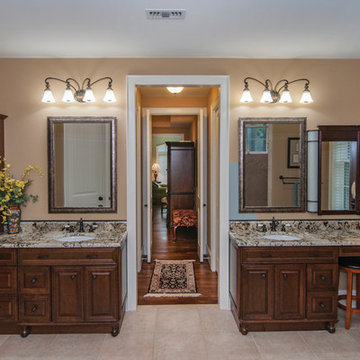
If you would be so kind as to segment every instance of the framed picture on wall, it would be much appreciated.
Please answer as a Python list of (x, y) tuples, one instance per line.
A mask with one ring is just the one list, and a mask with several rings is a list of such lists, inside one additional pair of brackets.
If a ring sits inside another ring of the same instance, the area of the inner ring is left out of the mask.
[(300, 166), (300, 143), (299, 138), (288, 138), (288, 148), (287, 167), (290, 168), (299, 168)]

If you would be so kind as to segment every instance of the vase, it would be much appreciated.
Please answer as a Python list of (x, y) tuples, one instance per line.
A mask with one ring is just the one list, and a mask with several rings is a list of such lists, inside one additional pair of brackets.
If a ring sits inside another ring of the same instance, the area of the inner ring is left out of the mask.
[(7, 217), (7, 226), (8, 234), (16, 234), (20, 232), (21, 230), (20, 222), (21, 220), (21, 211), (19, 206), (17, 205), (10, 205), (9, 208), (9, 213)]

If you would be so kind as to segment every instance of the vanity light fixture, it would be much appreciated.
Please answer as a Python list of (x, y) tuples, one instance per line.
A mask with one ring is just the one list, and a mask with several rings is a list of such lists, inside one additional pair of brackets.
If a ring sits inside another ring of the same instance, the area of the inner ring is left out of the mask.
[(78, 81), (72, 78), (68, 78), (64, 80), (58, 78), (52, 77), (47, 77), (45, 80), (45, 85), (46, 85), (43, 96), (41, 101), (45, 103), (55, 103), (55, 99), (50, 88), (50, 80), (58, 81), (64, 83), (66, 87), (62, 100), (63, 102), (70, 103), (77, 101), (82, 103), (89, 102), (95, 102), (96, 100), (92, 90), (92, 86), (97, 83), (104, 80), (108, 80), (108, 87), (106, 91), (104, 96), (103, 101), (110, 103), (116, 102), (116, 98), (113, 91), (112, 86), (112, 81), (113, 81), (111, 77), (104, 77), (99, 79), (92, 82), (90, 78), (85, 78), (81, 85), (81, 87)]
[(177, 94), (183, 91), (184, 87), (179, 86), (177, 87), (167, 87), (167, 89), (170, 93), (175, 94)]
[(271, 80), (267, 79), (263, 82), (255, 78), (251, 77), (246, 77), (244, 80), (244, 84), (245, 86), (241, 97), (240, 102), (245, 103), (249, 103), (253, 101), (253, 99), (249, 89), (249, 80), (255, 81), (264, 86), (264, 90), (260, 102), (263, 103), (277, 103), (277, 102), (286, 104), (292, 102), (292, 98), (289, 91), (288, 86), (293, 83), (303, 81), (301, 82), (305, 82), (305, 87), (301, 97), (300, 102), (304, 104), (312, 103), (313, 101), (309, 88), (310, 81), (306, 78), (289, 81), (286, 79), (281, 79), (273, 86)]

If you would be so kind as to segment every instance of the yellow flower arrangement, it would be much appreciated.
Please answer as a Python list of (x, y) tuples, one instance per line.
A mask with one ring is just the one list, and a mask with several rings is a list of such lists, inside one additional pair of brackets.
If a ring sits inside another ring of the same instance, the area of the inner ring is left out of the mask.
[(30, 177), (31, 173), (36, 173), (40, 176), (42, 176), (41, 169), (37, 166), (27, 166), (23, 172), (20, 180), (14, 179), (10, 172), (11, 165), (6, 162), (5, 158), (0, 158), (0, 215), (4, 223), (6, 223), (7, 217), (9, 214), (9, 205), (24, 205), (30, 200), (35, 203), (38, 199), (38, 195), (27, 194), (26, 189), (30, 185), (31, 181)]

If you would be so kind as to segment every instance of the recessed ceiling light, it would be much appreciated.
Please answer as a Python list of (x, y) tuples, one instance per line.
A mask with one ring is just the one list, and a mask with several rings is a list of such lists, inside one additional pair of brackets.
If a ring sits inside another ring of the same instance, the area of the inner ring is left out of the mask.
[(145, 9), (147, 19), (154, 20), (159, 20), (163, 19), (170, 20), (175, 20), (184, 19), (186, 11), (187, 10), (181, 9)]
[(167, 87), (167, 89), (170, 93), (177, 94), (181, 92), (184, 88), (185, 87)]

